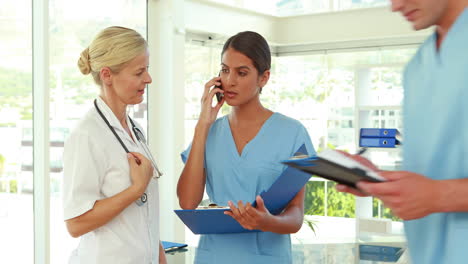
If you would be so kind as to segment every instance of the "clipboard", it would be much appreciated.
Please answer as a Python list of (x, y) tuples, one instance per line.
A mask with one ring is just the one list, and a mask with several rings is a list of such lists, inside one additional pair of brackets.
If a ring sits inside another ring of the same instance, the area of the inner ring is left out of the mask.
[(289, 166), (311, 174), (355, 188), (357, 188), (356, 184), (360, 181), (381, 182), (385, 181), (385, 179), (369, 168), (350, 158), (337, 151), (328, 149), (323, 151), (316, 156), (312, 156), (304, 158), (293, 158), (282, 162)]
[[(229, 207), (223, 208), (204, 209), (186, 210), (173, 210), (177, 215), (194, 234), (216, 234), (239, 233), (262, 232), (259, 230), (251, 230), (245, 229), (234, 219), (230, 216), (223, 213), (229, 211)], [(260, 195), (264, 201), (265, 206), (272, 214), (276, 215), (282, 212), (289, 203), (308, 181), (311, 176), (310, 174), (292, 167), (287, 167), (267, 191), (263, 191)], [(306, 145), (302, 145), (297, 152), (307, 154)], [(255, 201), (251, 205), (256, 206)]]
[(181, 250), (186, 250), (185, 248), (189, 245), (180, 243), (165, 241), (161, 241), (162, 246), (164, 249), (166, 253)]

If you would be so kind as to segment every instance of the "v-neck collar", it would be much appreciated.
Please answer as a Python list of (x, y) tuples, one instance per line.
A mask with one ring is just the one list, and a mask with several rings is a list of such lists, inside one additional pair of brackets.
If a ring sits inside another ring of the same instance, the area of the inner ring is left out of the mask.
[(431, 50), (439, 65), (444, 63), (445, 60), (451, 51), (451, 46), (453, 41), (457, 42), (459, 38), (464, 38), (466, 34), (466, 27), (468, 24), (468, 8), (465, 8), (452, 25), (449, 29), (446, 35), (439, 48), (437, 47), (438, 34), (436, 30), (432, 35), (431, 40)]
[(230, 148), (233, 152), (235, 157), (239, 159), (245, 158), (249, 151), (258, 139), (262, 137), (262, 136), (270, 125), (272, 121), (276, 118), (277, 114), (278, 113), (274, 112), (273, 113), (262, 125), (260, 129), (252, 140), (249, 141), (243, 148), (241, 153), (238, 152), (236, 143), (235, 142), (228, 117), (228, 115), (224, 116), (224, 120), (226, 129), (230, 139)]

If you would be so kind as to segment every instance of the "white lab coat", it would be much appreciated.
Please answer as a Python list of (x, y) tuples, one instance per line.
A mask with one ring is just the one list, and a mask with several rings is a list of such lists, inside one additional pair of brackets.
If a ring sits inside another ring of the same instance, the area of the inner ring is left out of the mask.
[[(93, 106), (75, 128), (65, 143), (64, 154), (63, 204), (65, 220), (79, 216), (92, 209), (96, 201), (113, 196), (126, 189), (131, 185), (127, 155), (123, 148), (99, 114)], [(69, 263), (103, 264), (132, 263), (158, 263), (159, 255), (159, 212), (158, 181), (152, 179), (146, 191), (148, 200), (144, 205), (139, 206), (134, 202), (108, 223), (82, 236), (78, 248), (71, 254)], [(126, 146), (132, 152), (139, 152), (146, 156), (140, 142), (136, 140), (133, 129), (131, 133), (136, 142), (129, 136), (111, 110), (101, 98), (97, 98), (97, 105)], [(131, 124), (127, 116), (127, 122), (131, 129)]]

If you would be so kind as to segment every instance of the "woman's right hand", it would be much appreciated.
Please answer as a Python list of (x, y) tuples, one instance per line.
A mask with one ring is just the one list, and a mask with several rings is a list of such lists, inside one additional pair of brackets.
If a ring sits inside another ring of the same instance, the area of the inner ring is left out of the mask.
[[(154, 169), (151, 162), (143, 155), (139, 153), (135, 152), (131, 152), (127, 154), (130, 170), (130, 174), (132, 182), (132, 186), (134, 186), (138, 192), (139, 196), (144, 193), (153, 175), (153, 171)], [(136, 161), (139, 160), (139, 162)]]
[[(360, 155), (354, 154), (354, 155), (344, 151), (338, 150), (340, 153), (362, 164), (372, 170), (378, 173), (380, 171), (378, 167), (369, 160), (366, 158)], [(335, 187), (338, 191), (352, 194), (357, 196), (364, 197), (368, 196), (370, 195), (358, 189), (353, 188), (345, 185), (343, 184), (337, 184)]]
[(208, 81), (205, 85), (204, 92), (201, 101), (201, 111), (199, 119), (199, 123), (207, 125), (211, 125), (216, 119), (217, 115), (225, 100), (224, 98), (213, 107), (212, 107), (213, 98), (217, 92), (224, 93), (223, 89), (217, 88), (211, 89), (211, 87), (216, 86), (221, 86), (221, 77), (216, 77)]

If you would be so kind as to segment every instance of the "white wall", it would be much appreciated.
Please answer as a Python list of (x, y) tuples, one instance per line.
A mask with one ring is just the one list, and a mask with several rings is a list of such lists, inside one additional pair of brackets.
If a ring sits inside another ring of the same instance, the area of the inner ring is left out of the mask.
[(263, 35), (266, 39), (274, 39), (274, 18), (271, 16), (251, 12), (237, 8), (208, 2), (209, 1), (197, 0), (186, 0), (185, 2), (184, 17), (187, 31), (199, 33), (212, 33), (213, 37), (221, 36), (224, 37), (233, 35), (241, 31), (250, 30), (256, 31)]
[(335, 12), (285, 17), (275, 17), (220, 4), (215, 4), (205, 0), (186, 0), (184, 16), (187, 32), (203, 33), (200, 35), (210, 35), (214, 38), (227, 37), (241, 31), (250, 30), (256, 31), (263, 35), (271, 44), (278, 46), (295, 46), (313, 45), (313, 49), (326, 47), (337, 48), (352, 48), (357, 45), (396, 45), (420, 43), (432, 31), (431, 29), (417, 32), (413, 31), (410, 25), (400, 14), (391, 12), (388, 7), (367, 8)]
[(421, 36), (426, 36), (428, 32), (417, 32), (413, 31), (410, 25), (400, 14), (390, 12), (389, 7), (379, 7), (375, 8), (359, 9), (329, 13), (316, 14), (276, 19), (275, 24), (275, 37), (274, 42), (283, 45), (311, 43), (342, 42), (361, 40), (369, 40), (399, 38)]

